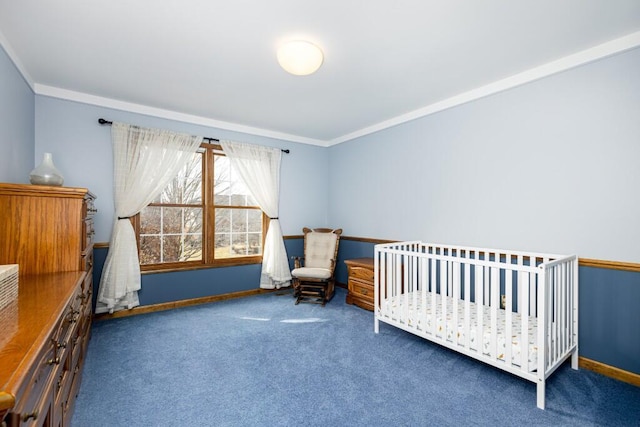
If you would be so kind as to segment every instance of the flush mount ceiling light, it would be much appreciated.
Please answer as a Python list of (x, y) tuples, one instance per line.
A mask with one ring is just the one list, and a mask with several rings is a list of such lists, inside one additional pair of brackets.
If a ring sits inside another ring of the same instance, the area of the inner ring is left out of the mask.
[(277, 59), (281, 67), (289, 73), (302, 76), (311, 74), (318, 70), (323, 62), (323, 53), (317, 46), (309, 42), (296, 40), (284, 43), (278, 50), (277, 55)]

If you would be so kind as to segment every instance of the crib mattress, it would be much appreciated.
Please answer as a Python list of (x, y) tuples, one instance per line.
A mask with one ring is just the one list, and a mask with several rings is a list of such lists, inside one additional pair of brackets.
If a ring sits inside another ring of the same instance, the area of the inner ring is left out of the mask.
[[(414, 302), (414, 294), (408, 293), (408, 298), (403, 295), (381, 301), (382, 313), (394, 320), (402, 321), (412, 328), (425, 332), (433, 332), (433, 322), (436, 321), (436, 336), (442, 339), (444, 333), (447, 341), (453, 343), (456, 338), (459, 345), (466, 346), (465, 329), (465, 304), (463, 300), (458, 300), (457, 312), (458, 316), (458, 325), (454, 329), (453, 320), (453, 301), (452, 297), (446, 297), (446, 322), (443, 318), (442, 296), (436, 293), (436, 314), (432, 313), (431, 300), (431, 293), (427, 293), (426, 300), (426, 307), (422, 308), (422, 294), (418, 292)], [(482, 353), (491, 357), (504, 361), (506, 350), (506, 317), (505, 310), (497, 310), (497, 346), (495, 352), (491, 343), (492, 330), (491, 325), (491, 314), (489, 306), (482, 306)], [(511, 363), (521, 368), (523, 341), (521, 335), (522, 324), (521, 315), (517, 313), (512, 313), (512, 335), (509, 340), (511, 347)], [(527, 338), (529, 372), (537, 370), (537, 354), (538, 356), (536, 318), (529, 317)], [(469, 346), (472, 350), (477, 351), (479, 342), (478, 308), (475, 303), (470, 303)], [(405, 310), (405, 304), (408, 299), (408, 306)]]

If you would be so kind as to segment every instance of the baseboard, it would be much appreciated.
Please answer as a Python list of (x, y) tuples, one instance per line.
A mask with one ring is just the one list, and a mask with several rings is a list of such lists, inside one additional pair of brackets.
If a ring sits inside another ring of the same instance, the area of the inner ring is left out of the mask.
[(627, 371), (596, 361), (582, 357), (579, 357), (579, 367), (596, 372), (603, 375), (625, 382), (629, 383), (636, 386), (640, 386), (640, 375)]
[(257, 289), (210, 296), (196, 298), (149, 305), (139, 306), (132, 309), (119, 311), (112, 313), (103, 313), (94, 315), (94, 320), (102, 320), (126, 317), (143, 314), (168, 310), (178, 308), (191, 306), (245, 297), (268, 293), (285, 291), (290, 288), (276, 289), (272, 290), (264, 289)]

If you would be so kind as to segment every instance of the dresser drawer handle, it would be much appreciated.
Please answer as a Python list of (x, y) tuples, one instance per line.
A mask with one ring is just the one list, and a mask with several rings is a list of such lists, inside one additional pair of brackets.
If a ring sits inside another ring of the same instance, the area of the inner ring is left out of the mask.
[(30, 419), (37, 420), (38, 415), (38, 411), (36, 410), (33, 411), (33, 412), (25, 414), (23, 414), (22, 419), (23, 422), (27, 422)]
[(57, 347), (58, 349), (62, 348), (66, 348), (67, 347), (67, 343), (65, 342), (57, 342)]
[(50, 359), (47, 362), (47, 364), (51, 365), (55, 364), (59, 364), (60, 362), (60, 358), (58, 357), (54, 357), (56, 358)]

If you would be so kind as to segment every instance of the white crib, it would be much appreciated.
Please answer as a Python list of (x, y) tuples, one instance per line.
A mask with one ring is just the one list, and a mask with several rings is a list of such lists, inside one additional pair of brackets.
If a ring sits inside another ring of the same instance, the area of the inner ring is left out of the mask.
[(379, 333), (379, 321), (384, 322), (524, 378), (537, 384), (537, 407), (545, 409), (545, 380), (570, 356), (572, 368), (578, 369), (578, 257), (424, 243), (415, 241), (375, 245), (375, 332)]

